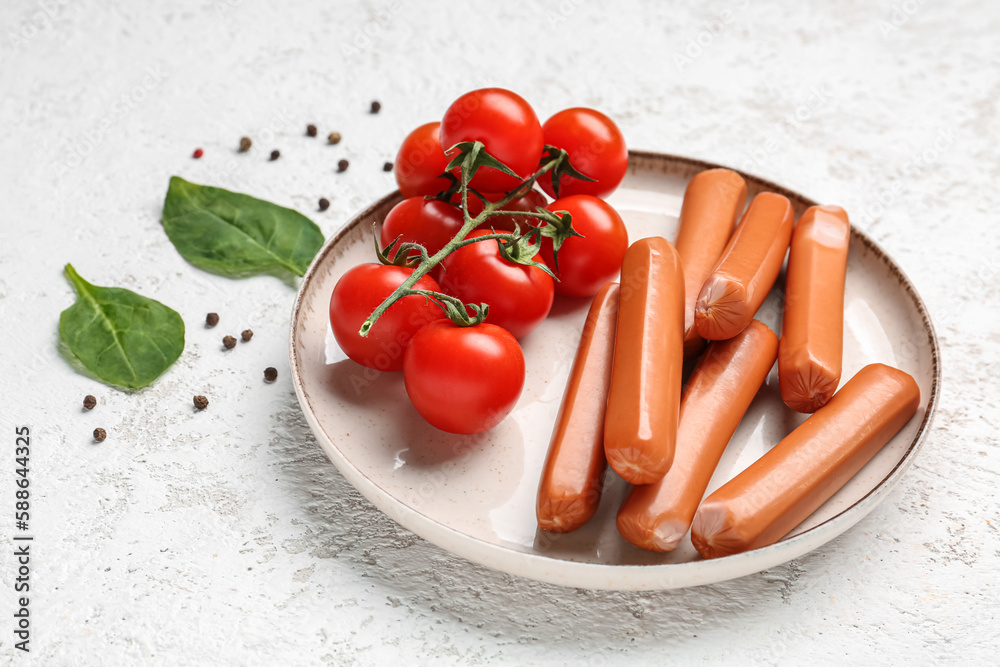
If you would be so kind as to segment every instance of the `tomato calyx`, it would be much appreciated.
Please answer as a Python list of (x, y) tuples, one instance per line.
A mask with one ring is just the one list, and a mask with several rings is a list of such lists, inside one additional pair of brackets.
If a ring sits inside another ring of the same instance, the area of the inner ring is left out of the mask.
[(483, 322), (488, 315), (489, 307), (487, 303), (473, 304), (467, 304), (456, 297), (443, 293), (426, 290), (409, 290), (409, 293), (423, 296), (439, 306), (453, 323), (461, 327), (475, 326)]
[(584, 181), (592, 182), (596, 182), (596, 179), (586, 176), (571, 165), (567, 151), (547, 144), (544, 147), (541, 165), (547, 162), (554, 162), (550, 175), (554, 194), (557, 199), (560, 195), (560, 183), (563, 176), (567, 176)]
[(422, 244), (411, 242), (400, 243), (402, 235), (398, 236), (383, 248), (380, 244), (379, 234), (376, 225), (373, 223), (373, 237), (377, 257), (380, 263), (384, 265), (412, 268), (429, 259), (426, 248)]

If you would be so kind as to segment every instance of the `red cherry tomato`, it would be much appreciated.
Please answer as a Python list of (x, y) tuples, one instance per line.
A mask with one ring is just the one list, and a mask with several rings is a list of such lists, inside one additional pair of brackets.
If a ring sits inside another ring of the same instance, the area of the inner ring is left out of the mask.
[[(468, 92), (457, 99), (446, 111), (441, 123), (441, 143), (444, 151), (463, 141), (482, 141), (486, 151), (523, 178), (534, 172), (539, 164), (543, 149), (543, 138), (541, 126), (535, 112), (525, 100), (513, 92), (498, 88), (486, 88)], [(512, 190), (520, 182), (494, 168), (479, 168), (470, 185), (481, 192), (502, 192)]]
[(404, 139), (394, 163), (394, 172), (400, 192), (404, 198), (427, 195), (435, 195), (449, 187), (450, 181), (442, 176), (449, 161), (441, 147), (439, 122), (431, 122), (416, 128)]
[[(585, 108), (571, 108), (559, 112), (547, 120), (543, 127), (544, 143), (567, 151), (571, 165), (583, 174), (596, 180), (596, 182), (585, 181), (564, 175), (560, 181), (559, 195), (563, 197), (578, 194), (587, 194), (599, 197), (607, 197), (616, 189), (623, 179), (627, 170), (628, 154), (623, 135), (612, 120), (596, 110)], [(538, 178), (538, 183), (547, 194), (554, 197), (550, 171)]]
[(415, 335), (405, 354), (404, 381), (407, 394), (419, 414), (432, 425), (447, 432), (459, 434), (474, 434), (490, 429), (502, 421), (513, 409), (522, 390), (525, 377), (525, 362), (520, 346), (514, 337), (501, 327), (485, 323), (470, 327), (460, 327), (445, 319), (428, 324)]
[(568, 211), (572, 217), (572, 225), (583, 237), (572, 237), (563, 242), (558, 253), (558, 270), (556, 272), (551, 240), (544, 238), (541, 253), (545, 262), (560, 279), (555, 284), (555, 291), (568, 296), (594, 296), (607, 281), (614, 280), (620, 270), (624, 256), (629, 244), (627, 230), (618, 212), (603, 200), (589, 195), (572, 195), (555, 200), (546, 207), (552, 211)]
[(415, 242), (424, 246), (429, 255), (434, 255), (449, 242), (462, 227), (464, 220), (461, 210), (450, 204), (437, 200), (426, 200), (421, 196), (406, 199), (394, 206), (384, 220), (380, 234), (380, 242), (383, 248), (395, 239), (401, 237), (400, 242)]
[[(525, 216), (512, 216), (500, 215), (489, 218), (481, 228), (487, 229), (491, 228), (497, 231), (515, 231), (515, 225), (519, 225), (524, 232), (528, 225), (538, 226), (538, 219)], [(530, 190), (524, 197), (513, 200), (504, 206), (500, 210), (513, 211), (534, 212), (537, 207), (545, 207), (548, 199), (540, 192), (536, 190)], [(469, 195), (469, 211), (472, 218), (477, 216), (483, 211), (483, 202), (474, 195)], [(505, 198), (506, 193), (483, 193), (487, 200), (495, 202)]]
[[(370, 263), (365, 263), (352, 268), (339, 279), (333, 290), (330, 305), (330, 321), (336, 340), (348, 357), (360, 364), (377, 370), (388, 371), (402, 370), (405, 350), (416, 332), (429, 323), (445, 316), (441, 308), (422, 296), (414, 295), (404, 297), (392, 305), (374, 324), (366, 337), (360, 337), (359, 329), (375, 308), (412, 274), (413, 269)], [(425, 275), (414, 285), (419, 289), (440, 291), (439, 285), (431, 278)]]
[[(511, 263), (500, 256), (496, 240), (475, 242), (457, 250), (442, 260), (441, 285), (445, 293), (458, 297), (465, 303), (485, 303), (489, 305), (488, 322), (504, 328), (517, 338), (522, 338), (536, 328), (547, 316), (554, 298), (553, 280), (546, 272), (537, 267)], [(467, 238), (489, 234), (490, 230), (475, 230)]]

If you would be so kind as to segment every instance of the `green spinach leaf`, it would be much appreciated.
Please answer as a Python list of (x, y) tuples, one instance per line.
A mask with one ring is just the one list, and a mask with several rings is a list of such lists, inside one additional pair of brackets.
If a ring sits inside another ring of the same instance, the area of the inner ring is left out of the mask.
[(183, 352), (185, 328), (181, 315), (157, 301), (142, 296), (126, 289), (94, 286), (81, 278), (72, 265), (66, 264), (65, 274), (77, 293), (77, 302), (61, 313), (59, 325), (60, 338), (75, 360), (100, 380), (110, 385), (133, 389), (145, 387), (167, 370)]
[(277, 275), (292, 273), (301, 277), (324, 242), (323, 234), (317, 225), (300, 213), (253, 197), (219, 188), (194, 184), (174, 175), (170, 180), (163, 211), (162, 224), (173, 245), (188, 262), (206, 271), (233, 278), (263, 273)]

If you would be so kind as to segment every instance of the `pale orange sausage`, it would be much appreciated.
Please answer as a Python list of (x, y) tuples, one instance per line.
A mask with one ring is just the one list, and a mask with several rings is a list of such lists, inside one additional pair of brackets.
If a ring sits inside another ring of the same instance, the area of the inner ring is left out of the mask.
[(732, 234), (734, 226), (745, 205), (747, 192), (746, 183), (740, 175), (728, 169), (717, 168), (703, 171), (694, 176), (686, 188), (679, 221), (679, 228), (675, 244), (681, 263), (685, 286), (685, 327), (684, 348), (685, 358), (693, 358), (703, 349), (704, 341), (697, 333), (694, 322), (695, 305), (705, 281), (716, 266)]
[(722, 254), (722, 258), (705, 282), (699, 295), (695, 310), (695, 324), (697, 333), (705, 339), (718, 340), (731, 338), (747, 326), (765, 300), (779, 273), (790, 241), (794, 220), (793, 210), (788, 198), (774, 193), (764, 192), (754, 198)]
[(538, 491), (536, 514), (539, 527), (545, 531), (563, 533), (575, 530), (587, 522), (596, 511), (600, 500), (606, 466), (604, 447), (605, 412), (610, 384), (618, 310), (619, 288), (618, 283), (607, 283), (596, 295), (590, 307), (550, 444)]
[(704, 558), (714, 558), (765, 546), (779, 540), (815, 511), (865, 465), (907, 422), (916, 412), (920, 398), (919, 388), (911, 376), (900, 370), (881, 364), (871, 364), (859, 371), (832, 399), (748, 468), (709, 496), (698, 509), (692, 528), (692, 543)]
[(614, 360), (605, 427), (605, 451), (609, 465), (625, 480), (634, 484), (645, 484), (658, 480), (667, 472), (673, 459), (681, 390), (683, 358), (684, 285), (678, 255), (673, 246), (662, 237), (640, 239), (629, 247), (623, 262)]
[(838, 206), (815, 206), (806, 210), (795, 227), (792, 237), (787, 270), (784, 312), (779, 351), (779, 382), (782, 398), (789, 407), (799, 412), (812, 413), (831, 399), (840, 381), (842, 361), (845, 277), (850, 239), (850, 227), (847, 213)]
[(778, 349), (778, 338), (766, 325), (754, 320), (735, 338), (711, 343), (689, 379), (681, 401), (676, 450), (672, 466), (659, 482), (633, 488), (617, 514), (617, 528), (622, 537), (640, 548), (663, 552), (674, 550), (687, 531), (721, 457), (732, 436), (774, 363)]

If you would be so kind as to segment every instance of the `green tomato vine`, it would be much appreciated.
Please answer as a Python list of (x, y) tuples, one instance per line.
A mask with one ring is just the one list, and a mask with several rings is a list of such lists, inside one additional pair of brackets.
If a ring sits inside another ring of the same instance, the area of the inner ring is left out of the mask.
[[(508, 175), (519, 178), (511, 169), (488, 153), (480, 141), (458, 143), (445, 152), (452, 158), (446, 168), (448, 175), (455, 167), (460, 169), (461, 179), (451, 176), (453, 185), (435, 197), (447, 201), (459, 193), (464, 219), (463, 226), (441, 250), (431, 256), (421, 244), (407, 242), (398, 244), (398, 237), (382, 249), (375, 234), (376, 252), (381, 263), (413, 268), (412, 274), (372, 312), (362, 325), (359, 334), (364, 338), (379, 318), (399, 299), (412, 295), (422, 296), (435, 302), (457, 326), (474, 326), (484, 321), (488, 314), (488, 304), (466, 304), (456, 297), (442, 293), (414, 288), (415, 284), (452, 252), (476, 242), (495, 241), (503, 258), (515, 264), (538, 267), (557, 279), (548, 266), (535, 260), (544, 238), (552, 239), (555, 262), (558, 268), (558, 252), (563, 242), (573, 236), (583, 236), (573, 229), (571, 214), (566, 211), (552, 211), (538, 206), (533, 212), (500, 210), (503, 206), (527, 194), (541, 175), (552, 170), (554, 184), (565, 174), (582, 180), (592, 181), (572, 167), (565, 150), (547, 145), (538, 169), (498, 201), (492, 203), (468, 185), (478, 170), (483, 167), (496, 169)], [(524, 231), (490, 233), (468, 239), (467, 235), (495, 216), (519, 216), (532, 220)], [(476, 217), (470, 216), (468, 204), (470, 194), (479, 198), (484, 209)]]

